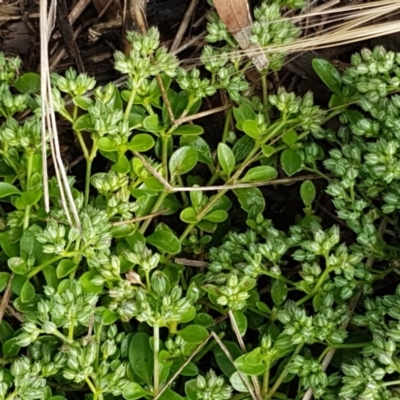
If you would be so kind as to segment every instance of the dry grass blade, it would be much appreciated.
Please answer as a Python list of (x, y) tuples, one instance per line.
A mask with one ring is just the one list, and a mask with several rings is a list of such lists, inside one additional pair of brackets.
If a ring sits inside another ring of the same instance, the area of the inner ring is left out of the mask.
[(208, 342), (213, 335), (213, 331), (212, 333), (208, 335), (208, 337), (195, 348), (193, 352), (173, 375), (169, 380), (161, 389), (158, 393), (153, 399), (154, 400), (158, 400), (162, 395), (167, 388), (170, 387), (175, 380), (181, 372), (189, 363), (194, 357)]
[(56, 9), (56, 2), (53, 0), (50, 7), (50, 12), (48, 12), (48, 4), (47, 0), (40, 1), (40, 23), (41, 45), (41, 96), (42, 118), (42, 154), (43, 162), (42, 166), (45, 203), (46, 211), (49, 212), (49, 195), (48, 186), (46, 140), (47, 132), (49, 135), (50, 147), (61, 197), (61, 203), (70, 224), (72, 224), (72, 219), (70, 213), (71, 209), (75, 225), (80, 228), (80, 223), (78, 214), (61, 156), (58, 139), (57, 128), (51, 89), (48, 52), (48, 43), (50, 34), (54, 20)]
[[(245, 355), (246, 351), (247, 353), (245, 345), (235, 318), (233, 313), (230, 309), (229, 312), (229, 318), (234, 332), (239, 344), (241, 350)], [(258, 379), (256, 376), (252, 376), (251, 379), (255, 392), (256, 396), (261, 399), (261, 392)]]
[[(281, 53), (291, 53), (333, 47), (357, 42), (395, 33), (400, 31), (400, 25), (398, 20), (377, 23), (381, 19), (395, 16), (400, 13), (400, 2), (397, 0), (377, 0), (362, 4), (351, 5), (320, 11), (313, 11), (272, 21), (270, 23), (289, 20), (301, 27), (303, 20), (315, 17), (327, 16), (323, 21), (310, 24), (308, 21), (307, 28), (317, 28), (323, 25), (324, 27), (323, 31), (300, 37), (292, 42), (273, 45), (263, 48), (244, 51), (239, 49), (233, 53), (238, 56), (254, 56), (261, 52), (267, 54)], [(190, 62), (197, 61), (198, 59), (184, 60)]]

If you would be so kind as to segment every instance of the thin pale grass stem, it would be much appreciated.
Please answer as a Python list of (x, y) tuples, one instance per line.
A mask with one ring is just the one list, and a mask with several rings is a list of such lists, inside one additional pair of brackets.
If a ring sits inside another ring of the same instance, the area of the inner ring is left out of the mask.
[[(46, 83), (45, 79), (41, 79), (41, 110), (42, 108), (41, 125), (42, 163), (43, 186), (45, 209), (48, 214), (50, 210), (49, 188), (48, 183), (47, 157), (46, 128), (46, 120), (44, 115), (46, 108)], [(40, 7), (40, 54), (42, 60), (48, 60), (48, 46), (47, 37), (48, 39), (47, 25), (45, 22), (47, 18), (47, 0), (43, 0)], [(41, 75), (42, 77), (46, 76), (46, 63), (41, 61)]]
[(228, 359), (236, 369), (243, 383), (246, 387), (249, 393), (253, 400), (259, 400), (254, 392), (251, 387), (247, 378), (241, 371), (237, 370), (236, 366), (235, 366), (233, 357), (232, 356), (227, 348), (222, 341), (215, 332), (211, 332), (211, 334), (214, 338)]
[[(233, 330), (238, 341), (241, 350), (245, 355), (246, 351), (246, 348), (243, 339), (241, 335), (236, 321), (232, 311), (230, 310), (229, 309), (228, 315), (233, 328)], [(252, 376), (251, 379), (257, 398), (261, 399), (261, 390), (258, 379), (256, 376)]]
[(149, 214), (145, 216), (141, 217), (133, 218), (128, 220), (118, 221), (112, 223), (112, 226), (119, 226), (131, 223), (133, 223), (146, 220), (151, 219), (157, 216), (164, 214), (168, 211), (169, 211), (169, 208), (164, 210)]
[(189, 363), (194, 357), (208, 342), (212, 336), (213, 332), (211, 332), (211, 334), (202, 342), (195, 348), (193, 352), (173, 375), (169, 380), (159, 391), (156, 396), (154, 396), (153, 400), (158, 400), (164, 392), (174, 381), (179, 375), (181, 372)]

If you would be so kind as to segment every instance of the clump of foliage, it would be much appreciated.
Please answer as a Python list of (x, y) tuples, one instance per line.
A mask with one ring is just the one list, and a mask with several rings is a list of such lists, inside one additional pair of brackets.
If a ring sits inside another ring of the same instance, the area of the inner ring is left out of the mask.
[[(68, 121), (86, 160), (86, 178), (82, 186), (71, 175), (70, 184), (81, 226), (70, 225), (55, 176), (49, 180), (50, 212), (46, 213), (43, 196), (42, 143), (39, 77), (31, 73), (19, 75), (20, 61), (0, 55), (0, 196), (2, 205), (0, 290), (12, 298), (9, 308), (21, 321), (17, 325), (8, 314), (0, 321), (1, 364), (0, 399), (53, 400), (84, 398), (96, 400), (121, 399), (300, 399), (309, 390), (319, 399), (396, 399), (400, 368), (398, 356), (400, 290), (394, 286), (384, 296), (374, 294), (375, 285), (396, 270), (399, 181), (397, 142), (400, 106), (398, 95), (400, 56), (379, 48), (352, 56), (352, 66), (342, 74), (325, 60), (314, 60), (314, 69), (333, 93), (328, 113), (314, 105), (311, 92), (301, 97), (280, 88), (274, 94), (267, 93), (267, 73), (282, 66), (284, 54), (269, 55), (269, 69), (260, 72), (263, 89), (261, 98), (253, 93), (244, 73), (252, 65), (236, 52), (237, 44), (215, 13), (209, 12), (208, 40), (221, 46), (217, 48), (205, 47), (201, 59), (205, 71), (184, 69), (159, 43), (158, 30), (151, 28), (145, 36), (130, 32), (131, 54), (115, 53), (115, 68), (127, 76), (126, 88), (119, 89), (112, 83), (101, 88), (92, 78), (69, 69), (64, 76), (52, 75), (52, 97), (58, 118)], [(315, 207), (316, 187), (308, 179), (299, 188), (304, 211), (285, 232), (264, 216), (266, 202), (258, 185), (276, 179), (280, 171), (289, 178), (300, 171), (310, 171), (328, 180), (327, 190), (340, 217), (355, 234), (357, 243), (346, 243), (338, 227), (318, 217)], [(251, 41), (264, 47), (294, 39), (299, 33), (290, 22), (278, 21), (281, 6), (301, 7), (297, 1), (271, 5), (262, 4), (256, 11)], [(202, 125), (196, 123), (205, 98), (224, 92), (229, 97), (224, 128), (215, 146)], [(247, 226), (228, 228), (234, 201), (244, 211)], [(338, 115), (342, 126), (337, 132), (325, 128), (323, 124)], [(102, 172), (92, 173), (92, 165), (97, 156), (109, 164)], [(194, 262), (185, 267), (173, 256), (183, 253)], [(335, 355), (328, 370), (322, 360), (334, 351)], [(379, 232), (384, 220), (388, 231)], [(360, 297), (354, 317), (351, 312)], [(372, 269), (372, 258), (379, 263)]]

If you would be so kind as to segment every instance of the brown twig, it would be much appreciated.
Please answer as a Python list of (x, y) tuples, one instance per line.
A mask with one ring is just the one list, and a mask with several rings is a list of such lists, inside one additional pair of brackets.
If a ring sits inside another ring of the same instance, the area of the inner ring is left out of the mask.
[[(76, 21), (86, 8), (91, 2), (93, 0), (79, 0), (78, 2), (68, 15), (68, 20), (71, 25), (73, 25), (75, 21)], [(53, 38), (54, 39), (58, 39), (61, 37), (61, 33), (58, 31), (54, 33)]]
[(209, 267), (207, 266), (210, 264), (204, 261), (196, 260), (181, 258), (175, 258), (173, 262), (180, 265), (189, 266), (203, 268)]
[(191, 1), (185, 13), (179, 28), (177, 32), (173, 42), (170, 48), (170, 52), (172, 52), (176, 51), (181, 42), (189, 24), (192, 16), (196, 8), (199, 1), (200, 0), (191, 0)]
[(190, 121), (208, 116), (217, 113), (224, 111), (232, 107), (232, 104), (227, 104), (215, 108), (213, 109), (197, 113), (193, 115), (187, 116), (180, 118), (175, 121), (175, 125), (177, 126)]
[(178, 54), (183, 51), (189, 47), (193, 45), (200, 40), (204, 39), (205, 35), (206, 35), (207, 31), (203, 31), (198, 35), (191, 38), (191, 39), (187, 41), (178, 48), (175, 50), (169, 52), (172, 52), (170, 53), (175, 55)]
[(12, 289), (11, 287), (13, 279), (15, 274), (13, 273), (12, 273), (9, 278), (4, 294), (1, 300), (0, 307), (0, 324), (4, 316), (6, 310), (9, 305)]
[(146, 220), (151, 219), (155, 217), (163, 214), (170, 210), (169, 209), (168, 207), (167, 209), (150, 214), (146, 215), (147, 216), (133, 218), (128, 220), (118, 221), (112, 223), (112, 226), (119, 226), (131, 223), (133, 223)]

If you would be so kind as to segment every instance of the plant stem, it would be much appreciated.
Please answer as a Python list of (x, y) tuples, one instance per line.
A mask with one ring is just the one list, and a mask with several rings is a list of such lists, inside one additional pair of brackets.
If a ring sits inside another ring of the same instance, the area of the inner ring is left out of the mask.
[(123, 119), (125, 120), (123, 121), (127, 121), (129, 117), (131, 109), (133, 105), (134, 100), (136, 96), (137, 88), (138, 87), (140, 86), (140, 82), (139, 81), (136, 85), (135, 83), (135, 88), (132, 88), (132, 90), (126, 107)]
[(13, 392), (4, 399), (6, 400), (13, 400), (18, 393), (18, 391), (15, 391)]
[[(285, 367), (281, 373), (273, 386), (266, 396), (266, 399), (271, 399), (273, 395), (278, 389), (287, 375), (288, 371), (286, 367)], [(304, 343), (299, 343), (296, 348), (291, 357), (291, 358), (288, 363), (289, 364), (293, 358), (299, 354), (301, 350), (304, 345)]]
[(159, 391), (159, 359), (158, 361), (159, 353), (160, 342), (159, 333), (159, 325), (156, 323), (153, 328), (154, 339), (153, 346), (154, 363), (153, 380), (154, 378), (153, 385), (153, 396), (157, 395)]
[[(169, 193), (165, 191), (160, 194), (150, 213), (151, 214), (153, 214), (157, 212), (165, 199), (168, 195)], [(143, 235), (145, 233), (148, 227), (152, 220), (152, 218), (149, 218), (143, 222), (143, 224), (140, 229), (140, 231)]]
[(96, 398), (97, 400), (97, 391), (95, 387), (89, 377), (85, 377), (85, 380), (91, 390), (93, 394), (93, 400)]
[(79, 131), (75, 131), (75, 134), (78, 139), (79, 142), (83, 152), (83, 154), (86, 160), (89, 158), (89, 153), (86, 145), (82, 136), (82, 133)]
[(268, 91), (267, 82), (267, 78), (265, 73), (262, 73), (261, 76), (262, 87), (263, 97), (263, 104), (265, 107), (268, 103)]
[(68, 329), (68, 339), (71, 341), (73, 341), (74, 331), (74, 326), (75, 325), (71, 324)]
[(330, 348), (339, 349), (347, 349), (358, 348), (362, 348), (366, 346), (371, 345), (371, 342), (364, 342), (362, 343), (346, 343), (336, 344), (332, 344), (329, 346)]
[(231, 123), (232, 115), (232, 108), (231, 108), (227, 110), (227, 112), (224, 127), (222, 139), (222, 143), (226, 143), (228, 137), (230, 124)]
[(86, 160), (86, 170), (85, 185), (84, 202), (84, 206), (87, 207), (89, 201), (90, 187), (91, 172), (92, 166), (93, 161), (96, 156), (97, 150), (97, 140), (93, 141), (93, 146), (91, 152), (89, 156)]
[(63, 259), (64, 258), (70, 258), (80, 253), (78, 252), (73, 251), (75, 252), (68, 252), (61, 255), (56, 256), (32, 269), (26, 276), (29, 280), (31, 278), (41, 271), (46, 267), (54, 263), (59, 260)]
[(168, 136), (164, 134), (161, 135), (162, 153), (162, 163), (164, 175), (165, 180), (168, 181), (168, 148), (169, 136)]
[[(251, 161), (253, 157), (257, 152), (260, 146), (256, 144), (252, 150), (246, 158), (240, 165), (230, 179), (227, 180), (226, 184), (231, 184), (235, 182), (240, 176), (243, 171)], [(196, 219), (200, 221), (211, 209), (214, 205), (224, 194), (228, 192), (229, 189), (222, 189), (212, 198), (209, 201), (199, 212), (196, 216)], [(189, 235), (192, 230), (197, 224), (189, 224), (179, 238), (181, 242)]]
[[(26, 191), (29, 192), (30, 190), (30, 181), (32, 173), (33, 163), (33, 156), (34, 154), (32, 152), (28, 151), (26, 155), (27, 155), (27, 172), (26, 187)], [(28, 228), (29, 227), (29, 223), (31, 206), (29, 205), (30, 206), (26, 206), (24, 216), (24, 222), (23, 226), (24, 230)]]
[(323, 283), (324, 283), (325, 279), (329, 273), (333, 271), (332, 270), (329, 266), (329, 261), (328, 256), (325, 257), (326, 261), (326, 268), (318, 280), (317, 283), (311, 293), (303, 297), (303, 298), (296, 302), (297, 307), (298, 306), (303, 304), (310, 299), (315, 296), (315, 295), (318, 291)]
[(264, 399), (267, 395), (269, 387), (269, 382), (270, 368), (268, 365), (268, 369), (265, 372), (263, 378), (262, 392), (262, 396)]
[(395, 381), (386, 382), (382, 382), (381, 385), (383, 387), (385, 387), (393, 385), (400, 385), (400, 380), (393, 380)]
[(84, 206), (87, 207), (89, 201), (90, 185), (91, 171), (92, 165), (92, 161), (88, 159), (86, 162), (86, 170), (85, 183), (84, 202)]

